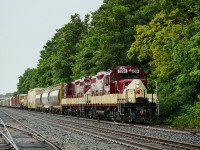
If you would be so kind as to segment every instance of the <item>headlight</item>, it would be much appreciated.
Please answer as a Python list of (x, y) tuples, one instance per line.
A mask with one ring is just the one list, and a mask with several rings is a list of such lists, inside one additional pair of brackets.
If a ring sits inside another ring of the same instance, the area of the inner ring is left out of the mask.
[(150, 97), (149, 102), (152, 102), (152, 99)]
[(132, 100), (133, 99), (129, 98), (128, 101), (131, 102)]
[(136, 84), (136, 88), (139, 88), (139, 81), (136, 81), (135, 84)]

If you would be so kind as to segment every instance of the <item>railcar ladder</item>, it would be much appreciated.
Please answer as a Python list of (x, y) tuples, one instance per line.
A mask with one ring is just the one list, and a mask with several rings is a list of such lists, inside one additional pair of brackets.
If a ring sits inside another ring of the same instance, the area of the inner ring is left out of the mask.
[(123, 100), (124, 99), (118, 99), (117, 101), (118, 113), (120, 113), (120, 115), (124, 115), (124, 108), (122, 106), (123, 102), (122, 104)]

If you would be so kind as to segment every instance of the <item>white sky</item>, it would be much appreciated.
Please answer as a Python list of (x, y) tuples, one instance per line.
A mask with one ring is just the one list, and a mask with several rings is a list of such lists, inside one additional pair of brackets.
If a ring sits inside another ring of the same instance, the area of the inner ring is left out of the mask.
[(55, 30), (60, 28), (69, 22), (72, 14), (78, 13), (83, 19), (86, 13), (94, 12), (103, 4), (103, 0), (0, 0), (0, 94), (4, 94), (13, 92), (17, 91), (17, 85), (20, 75), (22, 75), (27, 68), (37, 68), (38, 60), (40, 56), (40, 52), (43, 48), (47, 41), (51, 39), (55, 35)]

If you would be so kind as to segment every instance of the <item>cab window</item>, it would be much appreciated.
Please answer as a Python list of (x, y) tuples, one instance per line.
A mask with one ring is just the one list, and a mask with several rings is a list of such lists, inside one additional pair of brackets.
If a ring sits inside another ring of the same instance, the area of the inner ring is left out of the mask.
[(116, 74), (113, 74), (111, 78), (111, 80), (112, 82), (116, 81)]

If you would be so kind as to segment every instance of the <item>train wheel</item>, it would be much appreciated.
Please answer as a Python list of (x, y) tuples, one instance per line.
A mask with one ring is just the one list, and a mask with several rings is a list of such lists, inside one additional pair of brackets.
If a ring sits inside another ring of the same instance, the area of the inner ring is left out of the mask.
[(124, 116), (121, 116), (121, 123), (124, 123)]
[(97, 121), (100, 122), (100, 118), (101, 117), (97, 116)]
[(117, 113), (115, 109), (113, 113), (113, 121), (116, 122), (117, 117)]

